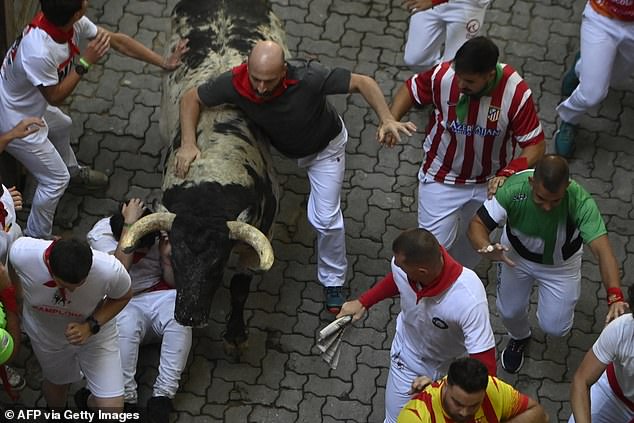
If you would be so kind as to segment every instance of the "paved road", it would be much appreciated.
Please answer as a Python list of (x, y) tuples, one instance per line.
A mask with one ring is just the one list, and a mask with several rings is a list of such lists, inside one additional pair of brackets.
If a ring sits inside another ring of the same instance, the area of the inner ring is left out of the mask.
[[(182, 387), (174, 402), (178, 422), (382, 422), (388, 354), (399, 302), (388, 300), (374, 307), (366, 320), (347, 333), (339, 368), (333, 372), (319, 359), (314, 346), (315, 332), (332, 317), (322, 311), (322, 289), (315, 281), (314, 238), (305, 218), (306, 177), (291, 160), (276, 158), (284, 193), (274, 244), (277, 264), (257, 283), (248, 302), (246, 314), (250, 328), (250, 350), (239, 364), (226, 359), (220, 341), (228, 303), (228, 289), (221, 289), (215, 298), (210, 326), (196, 331), (190, 362), (182, 380)], [(119, 201), (134, 196), (159, 199), (161, 153), (163, 149), (158, 130), (161, 74), (157, 70), (113, 53), (102, 64), (92, 69), (77, 89), (69, 110), (74, 122), (73, 132), (80, 160), (110, 174), (108, 190), (94, 195), (66, 194), (56, 215), (58, 228), (82, 237), (97, 219), (115, 209)], [(421, 160), (420, 135), (393, 149), (380, 149), (374, 140), (376, 118), (359, 96), (339, 96), (333, 100), (348, 126), (349, 138), (343, 207), (348, 237), (350, 296), (355, 296), (387, 272), (391, 242), (401, 229), (416, 226), (416, 171)], [(315, 55), (327, 65), (340, 65), (375, 77), (388, 96), (410, 73), (401, 61), (408, 16), (396, 0), (275, 0), (273, 8), (285, 24), (290, 48), (295, 56)], [(531, 86), (548, 139), (554, 131), (561, 75), (572, 61), (578, 45), (579, 20), (583, 2), (570, 0), (494, 0), (487, 17), (486, 32), (500, 45), (502, 60), (518, 68)], [(631, 79), (627, 90), (613, 92), (594, 115), (582, 121), (576, 158), (571, 163), (575, 178), (596, 197), (607, 222), (625, 281), (632, 282), (634, 252), (632, 196), (634, 157), (634, 98)], [(518, 375), (499, 374), (544, 404), (553, 421), (566, 421), (569, 415), (568, 392), (570, 377), (602, 327), (606, 306), (598, 268), (592, 259), (584, 262), (582, 293), (572, 333), (563, 339), (547, 338), (536, 328), (526, 364)], [(143, 43), (162, 50), (174, 0), (91, 0), (88, 15), (101, 25), (130, 34)], [(27, 375), (28, 385), (20, 398), (24, 404), (45, 405), (39, 388), (42, 374), (28, 347), (21, 352), (18, 368)], [(156, 372), (158, 348), (143, 347), (139, 369), (142, 402), (149, 397)], [(507, 342), (494, 307), (494, 272), (484, 264), (477, 269), (487, 283), (495, 331), (499, 348)], [(412, 119), (423, 128), (424, 114), (412, 114)]]

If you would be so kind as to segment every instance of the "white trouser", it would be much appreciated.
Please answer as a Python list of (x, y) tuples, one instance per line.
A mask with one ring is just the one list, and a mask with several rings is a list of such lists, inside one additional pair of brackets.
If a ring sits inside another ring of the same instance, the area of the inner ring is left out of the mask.
[(405, 46), (404, 61), (406, 65), (417, 67), (417, 70), (427, 70), (441, 61), (441, 47), (444, 43), (445, 47), (442, 61), (452, 60), (460, 47), (468, 40), (480, 34), (489, 1), (452, 1), (436, 6), (432, 9), (413, 14), (410, 19), (407, 41)]
[(180, 325), (174, 318), (174, 313), (176, 294), (176, 289), (141, 294), (134, 296), (126, 306), (116, 317), (117, 326), (119, 331), (119, 342), (125, 389), (124, 398), (126, 402), (137, 403), (137, 384), (135, 379), (140, 343), (156, 342), (162, 337), (158, 375), (153, 388), (153, 396), (164, 396), (172, 399), (177, 392), (181, 374), (186, 365), (192, 341), (192, 328)]
[[(590, 393), (591, 403), (591, 419), (592, 423), (634, 423), (634, 411), (630, 410), (622, 401), (617, 398), (609, 384), (605, 370), (596, 383), (592, 385)], [(574, 418), (571, 414), (568, 423), (576, 423)]]
[(341, 191), (345, 169), (345, 151), (348, 135), (342, 121), (342, 131), (319, 153), (298, 160), (298, 166), (306, 168), (310, 184), (310, 192), (308, 200), (308, 220), (317, 233), (317, 249), (318, 261), (317, 265), (318, 279), (324, 287), (341, 286), (345, 283), (347, 268), (344, 221), (340, 205)]
[(511, 337), (515, 339), (523, 339), (530, 336), (531, 332), (528, 315), (529, 309), (529, 303), (533, 282), (537, 281), (538, 291), (537, 319), (542, 330), (549, 335), (559, 337), (566, 335), (572, 327), (574, 316), (574, 309), (580, 295), (581, 265), (582, 257), (581, 253), (577, 253), (561, 265), (545, 265), (536, 263), (523, 259), (515, 251), (509, 251), (509, 258), (517, 264), (514, 268), (502, 263), (498, 263), (497, 299), (496, 304), (503, 323)]
[(32, 237), (49, 237), (52, 233), (53, 218), (58, 204), (70, 180), (69, 167), (77, 170), (77, 163), (73, 152), (70, 146), (70, 127), (72, 123), (69, 117), (56, 107), (48, 106), (43, 118), (47, 127), (23, 139), (16, 139), (7, 145), (6, 150), (21, 163), (33, 176), (37, 183), (26, 228), (25, 234)]
[(444, 376), (447, 370), (443, 365), (444, 362), (423, 362), (419, 357), (415, 357), (407, 353), (407, 348), (401, 338), (400, 334), (397, 333), (392, 344), (390, 354), (390, 367), (385, 392), (385, 418), (384, 423), (396, 423), (399, 414), (401, 410), (412, 397), (409, 393), (412, 383), (416, 377), (423, 375), (430, 377), (433, 380), (437, 380)]
[(470, 268), (474, 268), (480, 260), (480, 256), (472, 247), (467, 236), (468, 227), (471, 220), (486, 199), (487, 184), (479, 184), (457, 185), (435, 182), (432, 177), (419, 170), (418, 203), (418, 226), (429, 231), (437, 238), (438, 242), (448, 250), (452, 256), (464, 266)]
[(596, 106), (606, 97), (611, 83), (624, 82), (634, 70), (634, 22), (628, 22), (609, 18), (598, 13), (587, 3), (582, 16), (580, 49), (581, 53), (581, 59), (577, 64), (575, 69), (580, 81), (578, 87), (573, 91), (572, 95), (557, 107), (557, 111), (562, 121), (574, 124), (578, 124), (584, 113)]

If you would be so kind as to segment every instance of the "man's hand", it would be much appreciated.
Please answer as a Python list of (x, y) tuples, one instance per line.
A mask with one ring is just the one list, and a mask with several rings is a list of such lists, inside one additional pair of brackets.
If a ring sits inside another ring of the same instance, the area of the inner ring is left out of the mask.
[(86, 48), (82, 54), (83, 59), (92, 64), (96, 63), (100, 59), (107, 53), (110, 47), (110, 36), (108, 32), (98, 28), (97, 36), (87, 44)]
[(412, 13), (414, 13), (426, 10), (433, 6), (432, 0), (403, 0), (403, 7)]
[(623, 301), (618, 301), (609, 306), (608, 311), (605, 322), (606, 325), (612, 321), (625, 313), (629, 312), (629, 304)]
[(401, 141), (399, 131), (410, 137), (417, 129), (415, 124), (411, 122), (399, 122), (394, 119), (390, 119), (382, 122), (379, 126), (377, 132), (377, 139), (379, 143), (392, 148), (396, 143)]
[(414, 380), (411, 385), (411, 389), (408, 392), (409, 395), (414, 395), (422, 391), (427, 386), (433, 382), (429, 377), (425, 376), (419, 376), (414, 379)]
[(185, 53), (189, 50), (188, 44), (189, 40), (186, 38), (181, 38), (169, 56), (165, 58), (162, 68), (168, 71), (172, 71), (178, 68), (182, 63), (182, 58)]
[(8, 188), (8, 190), (11, 196), (14, 206), (15, 210), (18, 211), (22, 209), (23, 200), (22, 197), (21, 193), (19, 192), (15, 186)]
[(505, 253), (510, 250), (507, 246), (497, 243), (495, 244), (491, 244), (483, 248), (477, 250), (482, 256), (492, 261), (499, 261), (503, 262), (512, 267), (516, 266), (515, 262), (509, 259)]
[(177, 177), (181, 178), (185, 178), (189, 169), (191, 163), (199, 157), (201, 153), (197, 146), (195, 144), (185, 146), (181, 145), (176, 154), (175, 163), (175, 173)]
[(30, 117), (21, 120), (8, 134), (10, 139), (21, 138), (27, 137), (29, 135), (38, 131), (40, 128), (45, 127), (45, 123), (41, 118), (35, 117)]
[(487, 188), (487, 198), (490, 199), (494, 196), (498, 189), (498, 188), (502, 186), (507, 178), (508, 177), (502, 176), (497, 176), (492, 178), (488, 181)]
[(353, 315), (352, 321), (356, 321), (360, 319), (364, 316), (366, 310), (364, 306), (362, 305), (360, 301), (355, 299), (351, 301), (345, 302), (342, 306), (340, 311), (336, 318), (339, 318), (348, 315)]
[(69, 323), (66, 328), (65, 335), (68, 342), (73, 345), (81, 345), (85, 343), (92, 334), (90, 330), (90, 325), (86, 322), (82, 323)]
[(129, 203), (123, 205), (121, 213), (124, 219), (124, 223), (129, 225), (133, 224), (140, 219), (143, 215), (145, 207), (144, 203), (141, 199), (137, 198), (133, 198), (127, 202)]

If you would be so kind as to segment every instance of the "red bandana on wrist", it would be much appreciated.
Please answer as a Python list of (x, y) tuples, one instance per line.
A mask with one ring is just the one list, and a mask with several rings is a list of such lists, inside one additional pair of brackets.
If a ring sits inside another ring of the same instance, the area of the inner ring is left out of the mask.
[(60, 44), (68, 43), (72, 56), (79, 53), (79, 49), (75, 44), (73, 39), (74, 35), (74, 28), (72, 28), (67, 32), (63, 31), (57, 26), (52, 23), (44, 16), (42, 12), (38, 12), (32, 20), (29, 25), (31, 27), (39, 28), (46, 32), (54, 41)]
[(429, 285), (423, 286), (419, 291), (416, 287), (416, 283), (409, 281), (412, 288), (416, 291), (417, 297), (417, 301), (424, 297), (433, 297), (440, 294), (446, 290), (455, 282), (462, 272), (463, 266), (452, 258), (442, 246), (441, 249), (444, 265), (441, 274), (433, 281)]
[(300, 81), (296, 80), (287, 79), (286, 75), (272, 93), (271, 96), (265, 97), (259, 96), (253, 88), (249, 79), (247, 64), (244, 63), (238, 66), (237, 66), (232, 69), (232, 83), (237, 92), (242, 96), (255, 103), (260, 104), (270, 100), (283, 94), (289, 86), (297, 84)]

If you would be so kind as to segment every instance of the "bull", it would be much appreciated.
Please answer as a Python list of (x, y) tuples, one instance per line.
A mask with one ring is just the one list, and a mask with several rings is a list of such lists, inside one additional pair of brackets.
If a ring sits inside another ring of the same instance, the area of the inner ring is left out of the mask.
[(250, 270), (267, 271), (273, 263), (273, 252), (269, 241), (278, 206), (279, 193), (265, 136), (238, 110), (230, 106), (222, 106), (202, 111), (197, 132), (197, 144), (202, 154), (191, 166), (184, 180), (175, 176), (175, 150), (180, 145), (179, 100), (185, 91), (243, 62), (254, 43), (261, 39), (269, 39), (285, 45), (283, 28), (265, 0), (182, 0), (174, 8), (170, 44), (175, 45), (181, 37), (189, 39), (190, 49), (183, 58), (183, 66), (164, 78), (160, 131), (163, 138), (172, 144), (166, 162), (163, 179), (162, 211), (139, 220), (121, 241), (125, 252), (132, 250), (137, 241), (146, 234), (159, 230), (169, 230), (177, 293), (175, 319), (183, 325), (199, 327), (207, 324), (214, 294), (220, 285), (232, 251), (239, 253), (239, 270), (230, 282), (231, 310), (224, 338), (229, 353), (240, 353), (247, 344), (247, 334), (243, 317), (243, 312), (253, 274)]

